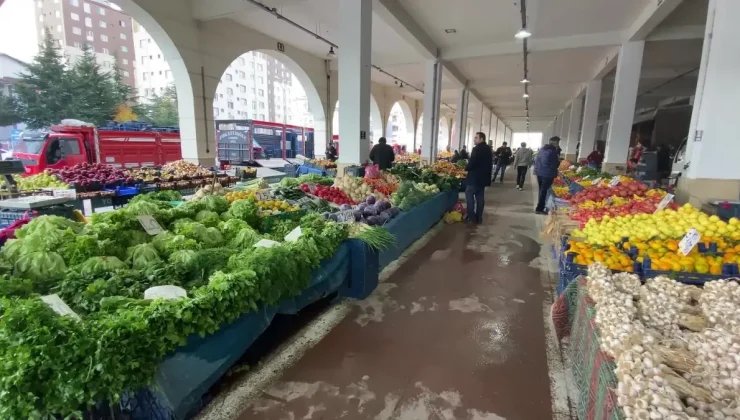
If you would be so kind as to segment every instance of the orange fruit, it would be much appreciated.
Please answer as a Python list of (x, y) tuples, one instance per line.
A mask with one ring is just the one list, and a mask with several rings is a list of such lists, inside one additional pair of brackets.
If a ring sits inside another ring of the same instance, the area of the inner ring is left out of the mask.
[(722, 271), (721, 267), (717, 265), (711, 265), (709, 268), (709, 273), (715, 275), (720, 275)]

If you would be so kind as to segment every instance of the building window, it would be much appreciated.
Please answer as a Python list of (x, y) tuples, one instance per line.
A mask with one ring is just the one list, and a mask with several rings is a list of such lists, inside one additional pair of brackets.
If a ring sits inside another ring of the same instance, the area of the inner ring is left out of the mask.
[(110, 55), (110, 51), (106, 48), (103, 48), (102, 50), (103, 54), (106, 54)]
[(246, 77), (246, 75), (244, 71), (239, 71), (239, 76), (241, 79), (245, 79)]
[(229, 109), (233, 109), (234, 107), (234, 106), (233, 102), (227, 102), (227, 108)]
[(157, 58), (160, 59), (161, 59), (161, 54), (157, 54)]
[(259, 114), (259, 119), (261, 120), (265, 120), (265, 114)]
[(94, 41), (94, 33), (91, 31), (87, 31), (86, 35), (86, 39), (90, 41)]
[(88, 3), (84, 3), (83, 6), (84, 12), (86, 13), (90, 13), (90, 5)]
[(103, 7), (99, 7), (99, 14), (105, 16), (106, 14), (106, 12), (104, 8)]
[(75, 21), (79, 21), (80, 19), (79, 15), (76, 13), (71, 13), (70, 15), (72, 20)]
[(123, 40), (127, 40), (127, 38), (126, 34), (122, 33), (120, 33), (120, 39)]
[(79, 48), (81, 48), (81, 44), (82, 45), (79, 41), (76, 41), (73, 43), (74, 47)]
[(141, 58), (142, 65), (145, 65), (148, 58), (149, 57), (143, 56)]
[(128, 48), (126, 46), (122, 46), (121, 49), (122, 52), (128, 52)]
[(100, 37), (101, 41), (106, 42), (108, 42), (108, 37), (107, 35), (101, 34)]
[(232, 81), (232, 75), (227, 73), (225, 76), (226, 80), (228, 81)]
[(128, 65), (129, 63), (128, 59), (124, 59), (126, 58), (122, 59), (122, 64), (124, 65)]
[(55, 12), (55, 16), (56, 18), (60, 18), (61, 16), (61, 12), (60, 10), (56, 10)]
[(259, 104), (259, 108), (262, 109), (266, 108), (265, 107), (265, 103), (264, 102), (260, 102)]
[(56, 31), (58, 32), (62, 32), (62, 28), (61, 25), (56, 25)]
[(214, 116), (218, 116), (219, 114), (219, 109), (215, 107), (213, 109)]
[(107, 23), (104, 21), (100, 21), (99, 24), (100, 27), (103, 28), (107, 28)]
[(256, 102), (252, 102), (252, 109), (255, 110), (256, 110), (257, 104)]
[(257, 70), (259, 71), (263, 71), (264, 70), (264, 66), (262, 64), (258, 64), (257, 66)]
[(39, 22), (43, 22), (43, 15), (39, 15)]
[(77, 35), (81, 35), (82, 33), (81, 28), (77, 27), (73, 27), (72, 30), (73, 33)]
[(119, 21), (119, 26), (126, 28), (125, 27), (127, 26), (125, 21)]
[(233, 95), (233, 89), (231, 88), (227, 88), (227, 95), (231, 95), (229, 96)]
[(240, 92), (245, 93), (246, 93), (246, 86), (244, 85), (242, 85), (239, 87), (240, 91)]
[(254, 87), (252, 87), (251, 90), (252, 95), (256, 94), (254, 93), (256, 92)]
[(124, 77), (129, 77), (129, 72), (124, 70), (123, 73)]
[(85, 26), (90, 27), (92, 27), (92, 21), (90, 17), (86, 17), (85, 20)]
[(264, 91), (263, 89), (259, 89), (259, 95), (260, 97), (264, 97)]
[(240, 57), (238, 58), (238, 62), (240, 65), (244, 65), (245, 63), (245, 59), (242, 57)]
[(170, 70), (166, 70), (165, 72), (165, 76), (167, 80), (171, 79), (172, 75), (171, 77), (171, 72)]
[(260, 76), (259, 78), (258, 76), (258, 81), (260, 84), (264, 83), (264, 78)]
[(143, 72), (142, 74), (142, 78), (145, 82), (146, 81), (149, 79), (148, 74), (148, 72)]
[(222, 99), (223, 98), (223, 94), (219, 94), (219, 98)]

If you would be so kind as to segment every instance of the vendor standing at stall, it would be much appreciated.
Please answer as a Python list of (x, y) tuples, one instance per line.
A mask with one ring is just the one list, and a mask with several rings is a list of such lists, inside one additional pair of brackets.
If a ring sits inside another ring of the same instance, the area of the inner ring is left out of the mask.
[(338, 159), (338, 155), (337, 150), (333, 142), (329, 142), (331, 143), (326, 151), (326, 158), (331, 161), (334, 162)]
[(392, 147), (388, 145), (385, 137), (380, 137), (378, 144), (374, 146), (370, 152), (369, 158), (372, 160), (375, 165), (378, 165), (379, 169), (382, 170), (390, 169), (395, 158), (395, 154)]

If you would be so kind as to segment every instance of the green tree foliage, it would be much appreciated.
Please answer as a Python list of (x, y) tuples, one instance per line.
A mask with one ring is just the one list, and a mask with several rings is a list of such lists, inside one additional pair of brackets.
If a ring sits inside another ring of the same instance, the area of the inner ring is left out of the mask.
[(22, 121), (21, 117), (16, 113), (15, 106), (15, 102), (13, 98), (5, 95), (0, 92), (0, 127), (13, 125)]
[(82, 47), (83, 54), (75, 63), (71, 71), (70, 83), (76, 88), (73, 97), (73, 110), (69, 117), (99, 125), (103, 125), (115, 115), (118, 106), (119, 95), (116, 91), (116, 84), (107, 72), (103, 72), (96, 60), (94, 53), (87, 44)]
[(179, 122), (177, 102), (177, 95), (174, 86), (170, 85), (160, 94), (155, 93), (148, 103), (141, 105), (141, 112), (139, 115), (155, 125), (160, 126), (178, 126)]
[(52, 35), (48, 31), (40, 47), (39, 53), (29, 65), (27, 71), (20, 74), (20, 79), (14, 87), (15, 93), (15, 111), (30, 128), (39, 128), (58, 122), (62, 119), (71, 117), (70, 110), (74, 88), (70, 84), (69, 71), (65, 65), (61, 54)]

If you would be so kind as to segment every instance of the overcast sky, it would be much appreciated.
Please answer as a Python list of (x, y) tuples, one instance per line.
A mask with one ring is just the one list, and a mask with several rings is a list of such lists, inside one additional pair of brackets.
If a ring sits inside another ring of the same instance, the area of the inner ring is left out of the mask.
[(26, 62), (30, 62), (38, 50), (36, 28), (34, 20), (34, 0), (5, 0), (0, 2), (0, 52), (4, 53)]

